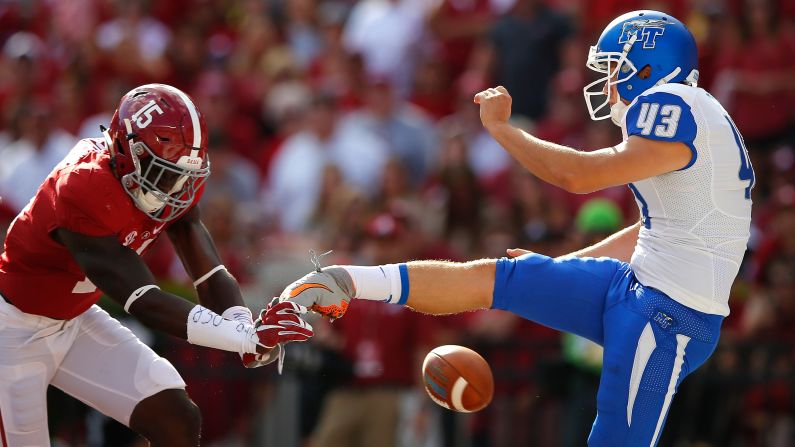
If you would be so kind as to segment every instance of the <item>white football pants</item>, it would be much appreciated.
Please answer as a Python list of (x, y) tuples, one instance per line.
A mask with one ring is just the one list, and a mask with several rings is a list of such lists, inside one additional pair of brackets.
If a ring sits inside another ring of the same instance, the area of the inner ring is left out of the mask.
[(184, 388), (185, 384), (173, 366), (154, 352), (118, 321), (96, 305), (72, 320), (57, 320), (25, 313), (0, 298), (0, 446), (49, 446), (46, 400), (46, 388), (51, 384), (99, 411), (128, 426), (132, 410), (140, 401), (165, 389)]

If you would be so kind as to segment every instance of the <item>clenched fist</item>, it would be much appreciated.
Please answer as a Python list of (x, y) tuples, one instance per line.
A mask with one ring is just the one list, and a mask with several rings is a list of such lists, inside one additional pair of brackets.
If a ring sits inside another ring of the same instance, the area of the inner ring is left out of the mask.
[(484, 90), (475, 95), (473, 101), (480, 106), (480, 118), (483, 125), (487, 129), (492, 126), (507, 123), (511, 115), (512, 99), (506, 88), (501, 86)]

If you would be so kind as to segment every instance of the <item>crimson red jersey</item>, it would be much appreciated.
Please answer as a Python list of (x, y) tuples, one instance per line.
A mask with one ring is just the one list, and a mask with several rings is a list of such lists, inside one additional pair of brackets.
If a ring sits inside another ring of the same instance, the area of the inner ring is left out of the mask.
[[(136, 206), (110, 168), (110, 156), (103, 139), (85, 139), (80, 141), (44, 181), (33, 198), (14, 220), (8, 230), (3, 253), (0, 257), (0, 292), (22, 311), (58, 319), (71, 319), (81, 314), (97, 301), (102, 293), (86, 277), (66, 247), (54, 240), (51, 235), (55, 229), (62, 228), (90, 236), (116, 236), (119, 242), (141, 254), (170, 224), (153, 220)], [(198, 202), (201, 191), (195, 196), (194, 205)]]

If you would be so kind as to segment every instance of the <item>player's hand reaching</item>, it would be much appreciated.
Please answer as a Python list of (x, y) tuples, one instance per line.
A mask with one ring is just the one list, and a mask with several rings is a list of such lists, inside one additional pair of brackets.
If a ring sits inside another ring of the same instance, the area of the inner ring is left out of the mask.
[(266, 349), (271, 349), (278, 344), (299, 341), (306, 341), (314, 335), (312, 326), (300, 317), (308, 312), (307, 308), (295, 302), (287, 301), (282, 302), (274, 300), (269, 306), (262, 310), (259, 317), (255, 322), (255, 326), (259, 340), (258, 345)]
[(355, 294), (355, 288), (351, 277), (344, 269), (332, 266), (308, 274), (287, 286), (279, 297), (281, 301), (285, 301), (297, 303), (324, 316), (337, 319), (343, 316), (347, 309), (352, 298)]
[(502, 86), (487, 89), (476, 94), (473, 100), (475, 103), (480, 105), (480, 118), (482, 123), (485, 128), (507, 123), (511, 115), (512, 99), (506, 88)]
[(271, 362), (281, 356), (281, 352), (285, 343), (306, 341), (314, 335), (312, 326), (300, 317), (308, 312), (307, 308), (297, 303), (288, 301), (280, 302), (275, 298), (266, 308), (262, 310), (259, 317), (254, 323), (254, 328), (258, 341), (258, 354), (242, 354), (243, 365), (249, 368), (258, 367)]

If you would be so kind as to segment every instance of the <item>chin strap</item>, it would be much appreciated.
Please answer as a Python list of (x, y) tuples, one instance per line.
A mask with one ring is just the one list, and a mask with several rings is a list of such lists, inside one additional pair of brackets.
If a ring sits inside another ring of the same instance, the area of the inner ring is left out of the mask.
[[(699, 76), (699, 72), (697, 69), (693, 69), (688, 75), (683, 82), (685, 84), (696, 88), (698, 82)], [(668, 83), (672, 79), (678, 75), (681, 71), (681, 67), (676, 67), (672, 72), (658, 80), (654, 87)]]
[(638, 32), (637, 32), (630, 34), (629, 38), (622, 48), (622, 52), (625, 57), (629, 52), (634, 44), (638, 39)]
[(663, 77), (655, 83), (654, 87), (668, 83), (669, 81), (675, 77), (681, 72), (681, 68), (680, 67), (676, 67), (672, 72), (667, 75)]
[(699, 72), (697, 69), (693, 69), (687, 77), (684, 82), (688, 85), (693, 87), (697, 87), (699, 78)]

